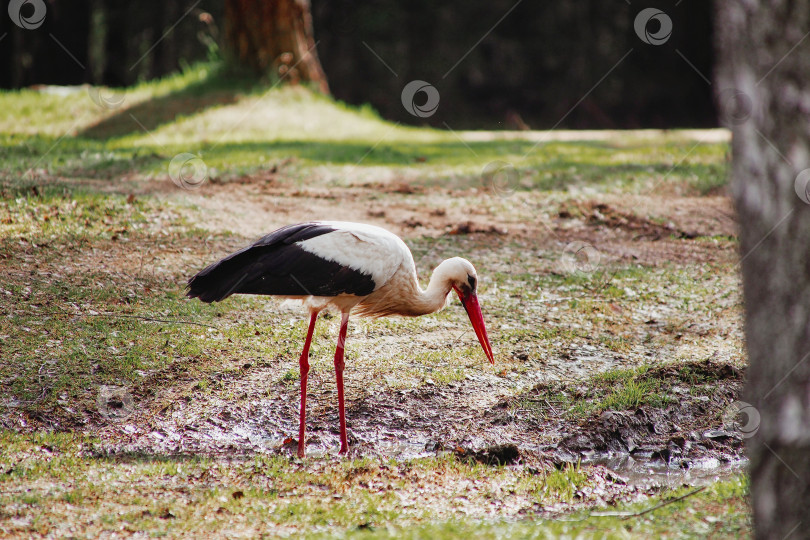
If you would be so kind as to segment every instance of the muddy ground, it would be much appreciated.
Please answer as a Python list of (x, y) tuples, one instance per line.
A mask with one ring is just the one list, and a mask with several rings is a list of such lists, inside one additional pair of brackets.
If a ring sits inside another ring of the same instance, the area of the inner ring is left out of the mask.
[[(738, 400), (744, 371), (730, 365), (708, 361), (687, 366), (689, 374), (682, 375), (672, 366), (650, 370), (645, 377), (662, 381), (661, 391), (677, 398), (666, 405), (645, 404), (628, 410), (598, 412), (573, 419), (555, 405), (555, 397), (567, 392), (582, 400), (593, 399), (596, 389), (578, 385), (542, 383), (520, 394), (505, 397), (488, 382), (471, 375), (462, 383), (369, 394), (348, 399), (350, 457), (384, 456), (404, 459), (446, 452), (492, 465), (587, 463), (602, 464), (637, 478), (640, 470), (650, 469), (659, 474), (669, 469), (672, 477), (679, 477), (693, 467), (728, 471), (741, 467), (744, 434), (729, 413), (729, 405)], [(187, 454), (238, 455), (269, 453), (295, 454), (298, 402), (296, 386), (277, 384), (256, 393), (275, 395), (270, 399), (247, 399), (237, 404), (220, 400), (172, 404), (144, 422), (128, 422), (101, 430), (102, 439), (111, 441), (95, 449), (104, 454), (126, 452), (178, 455)], [(308, 451), (311, 456), (330, 454), (339, 446), (336, 407), (321, 395), (311, 406), (308, 424)], [(712, 390), (689, 393), (693, 373), (701, 373), (711, 380)], [(486, 394), (497, 397), (493, 404), (488, 403)]]
[[(538, 196), (519, 191), (494, 194), (487, 190), (426, 187), (395, 178), (382, 183), (300, 188), (273, 174), (205, 184), (200, 190), (180, 193), (152, 180), (112, 187), (137, 197), (151, 193), (171, 208), (151, 217), (147, 230), (123, 243), (114, 239), (72, 249), (69, 261), (56, 255), (33, 262), (36, 273), (22, 267), (37, 257), (21, 242), (18, 257), (2, 261), (7, 270), (25, 281), (57, 270), (68, 281), (89, 270), (107, 274), (136, 289), (143, 274), (174, 281), (179, 288), (191, 272), (279, 226), (321, 215), (382, 225), (403, 236), (412, 247), (422, 277), (448, 252), (470, 256), (482, 276), (482, 301), (497, 359), (491, 370), (476, 351), (459, 366), (442, 366), (440, 380), (432, 380), (432, 367), (418, 355), (478, 346), (458, 308), (444, 320), (424, 316), (417, 327), (380, 326), (379, 322), (354, 320), (349, 337), (346, 377), (350, 456), (412, 457), (447, 452), (483, 462), (535, 466), (576, 462), (603, 464), (628, 477), (645, 468), (685, 482), (690, 471), (706, 470), (708, 476), (741, 466), (744, 437), (733, 415), (744, 377), (739, 299), (737, 291), (735, 221), (725, 194), (701, 195), (658, 190), (641, 194)], [(75, 429), (99, 436), (98, 453), (246, 455), (257, 453), (294, 454), (298, 404), (296, 353), (274, 358), (228, 350), (225, 342), (221, 350), (233, 355), (232, 369), (208, 377), (218, 391), (206, 391), (177, 364), (161, 372), (145, 374), (139, 383), (88, 402), (84, 407), (58, 407), (34, 415), (15, 407), (0, 408), (0, 420), (7, 429)], [(327, 317), (319, 363), (309, 378), (308, 447), (311, 456), (334, 454), (337, 448), (337, 402), (329, 359), (336, 321)], [(632, 380), (651, 388), (656, 399), (611, 410), (597, 404), (612, 389), (593, 377), (599, 373), (649, 366)], [(222, 318), (222, 327), (198, 330), (210, 332), (265, 321), (300, 321), (302, 313), (271, 302), (257, 312), (255, 304)], [(565, 251), (575, 241), (595, 247), (599, 260), (574, 258), (574, 274), (588, 274), (575, 289), (563, 280), (544, 290), (535, 278), (559, 279), (565, 272)], [(656, 276), (638, 287), (652, 287), (663, 296), (650, 305), (632, 300), (642, 293), (615, 275), (628, 267), (640, 267)], [(706, 289), (685, 292), (666, 281), (673, 264), (706, 276)], [(210, 233), (204, 244), (193, 238), (165, 239), (161, 236), (178, 218)], [(389, 371), (365, 359), (399, 353), (405, 353)], [(539, 342), (531, 336), (549, 327), (560, 335)], [(686, 301), (704, 308), (699, 315), (679, 307)], [(582, 316), (582, 301), (587, 301), (595, 317)], [(516, 327), (524, 333), (500, 339)], [(611, 289), (621, 291), (616, 299), (605, 292)], [(486, 277), (497, 271), (501, 282)]]

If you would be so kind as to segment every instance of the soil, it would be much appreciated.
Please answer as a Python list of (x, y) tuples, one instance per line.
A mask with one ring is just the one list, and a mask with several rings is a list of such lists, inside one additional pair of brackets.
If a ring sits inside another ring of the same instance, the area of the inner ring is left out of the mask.
[[(577, 418), (554, 406), (555, 397), (567, 391), (583, 401), (593, 397), (595, 389), (559, 382), (538, 384), (528, 391), (494, 400), (493, 386), (481, 377), (469, 376), (461, 383), (373, 393), (347, 399), (350, 457), (384, 456), (405, 459), (453, 452), (460, 458), (491, 464), (538, 466), (542, 463), (562, 464), (579, 462), (606, 465), (617, 473), (631, 476), (649, 468), (667, 471), (667, 479), (685, 477), (693, 467), (712, 468), (708, 473), (737, 469), (744, 464), (743, 450), (744, 434), (728, 416), (729, 406), (738, 400), (745, 371), (729, 364), (707, 361), (688, 365), (690, 377), (681, 376), (682, 366), (666, 366), (644, 373), (645, 378), (662, 382), (661, 392), (677, 399), (665, 405), (643, 405), (627, 410), (607, 410)], [(101, 430), (102, 439), (115, 441), (99, 450), (105, 453), (127, 452), (167, 454), (246, 455), (257, 453), (279, 453), (294, 456), (297, 445), (298, 385), (276, 384), (262, 391), (275, 397), (240, 400), (239, 404), (217, 399), (174, 403), (145, 422), (117, 424)], [(339, 446), (336, 399), (332, 393), (310, 393), (307, 442), (309, 456), (326, 456)], [(695, 372), (711, 377), (711, 389), (690, 393), (689, 384)], [(233, 381), (236, 387), (245, 388), (249, 385)]]
[[(649, 372), (676, 401), (661, 405), (644, 404), (628, 410), (606, 410), (578, 418), (554, 407), (554, 395), (575, 392), (587, 375), (619, 367), (635, 366), (648, 358), (649, 350), (610, 356), (581, 347), (568, 353), (541, 351), (514, 344), (511, 362), (526, 363), (525, 369), (502, 374), (472, 362), (461, 381), (396, 389), (368, 384), (368, 372), (347, 363), (347, 411), (351, 457), (384, 455), (405, 458), (448, 452), (488, 464), (522, 464), (584, 462), (617, 464), (617, 459), (682, 471), (702, 462), (741, 464), (743, 434), (722, 418), (731, 403), (738, 401), (744, 373), (736, 346), (722, 343), (729, 331), (739, 343), (739, 316), (729, 315), (731, 328), (706, 330), (688, 325), (696, 349), (715, 349), (715, 359), (694, 368), (713, 380), (711, 391), (689, 394), (690, 381), (680, 379), (677, 368), (665, 366)], [(184, 217), (213, 235), (204, 247), (177, 238), (140, 246), (111, 241), (72, 254), (72, 264), (59, 269), (64, 274), (109, 268), (111, 257), (120, 257), (115, 267), (148, 267), (173, 279), (282, 225), (325, 215), (336, 220), (363, 221), (385, 227), (407, 239), (447, 237), (463, 251), (468, 244), (474, 249), (481, 268), (498, 267), (513, 249), (532, 252), (555, 251), (575, 240), (598, 246), (605, 266), (629, 262), (654, 268), (675, 261), (706, 264), (732, 264), (736, 254), (736, 226), (732, 207), (725, 195), (691, 196), (600, 194), (597, 201), (584, 197), (557, 200), (534, 199), (513, 193), (508, 201), (518, 211), (502, 209), (504, 200), (482, 190), (460, 190), (411, 186), (406, 179), (394, 179), (381, 185), (365, 183), (336, 187), (302, 187), (295, 189), (272, 174), (228, 182), (210, 182), (197, 191), (184, 192), (147, 182), (132, 192), (150, 191), (188, 208)], [(81, 429), (97, 434), (104, 442), (97, 450), (103, 453), (211, 454), (294, 453), (298, 408), (298, 386), (279, 380), (280, 372), (298, 363), (289, 358), (283, 366), (247, 365), (236, 374), (223, 375), (221, 382), (235, 400), (216, 394), (194, 393), (193, 400), (178, 388), (162, 388), (162, 380), (145, 378), (137, 393), (138, 411), (116, 423), (89, 412)], [(334, 453), (337, 446), (337, 402), (329, 372), (311, 374), (308, 419), (308, 453), (314, 456)], [(413, 346), (430, 348), (432, 343), (453, 343), (453, 332), (437, 327), (414, 340)], [(401, 347), (395, 335), (355, 340), (358, 355), (373, 351), (373, 346)], [(641, 317), (628, 332), (653, 331), (658, 324), (653, 316)], [(557, 260), (539, 259), (532, 272), (559, 272)], [(673, 341), (663, 353), (674, 353), (681, 346)], [(717, 237), (730, 239), (719, 243), (700, 240)], [(429, 264), (417, 256), (423, 275)], [(522, 404), (543, 403), (527, 412)], [(29, 418), (30, 429), (40, 424), (36, 418)], [(475, 344), (474, 336), (466, 335), (463, 342)]]

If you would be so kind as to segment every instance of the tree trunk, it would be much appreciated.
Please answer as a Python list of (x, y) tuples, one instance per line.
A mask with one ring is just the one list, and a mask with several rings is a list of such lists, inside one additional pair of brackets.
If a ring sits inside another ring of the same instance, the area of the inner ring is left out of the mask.
[(271, 69), (281, 77), (295, 83), (299, 81), (313, 82), (324, 93), (329, 94), (327, 81), (319, 60), (315, 46), (309, 0), (225, 0), (225, 37), (228, 49), (240, 63), (259, 73), (266, 73)]
[(810, 3), (787, 0), (723, 0), (717, 2), (717, 32), (719, 59), (716, 89), (720, 111), (732, 128), (732, 189), (740, 221), (741, 265), (746, 318), (745, 329), (749, 363), (745, 400), (754, 406), (745, 421), (753, 436), (747, 440), (756, 538), (806, 538), (810, 524), (810, 308), (810, 170), (810, 142), (810, 38)]

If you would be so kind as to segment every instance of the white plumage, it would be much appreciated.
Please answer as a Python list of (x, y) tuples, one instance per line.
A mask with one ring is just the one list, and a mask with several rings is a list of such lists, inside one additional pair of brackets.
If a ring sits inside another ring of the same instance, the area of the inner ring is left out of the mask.
[(386, 230), (372, 225), (325, 221), (318, 224), (336, 228), (333, 232), (305, 240), (296, 244), (301, 248), (325, 260), (337, 262), (341, 265), (370, 275), (375, 283), (375, 290), (385, 284), (404, 262), (410, 261), (413, 267), (413, 258), (407, 246), (400, 238)]

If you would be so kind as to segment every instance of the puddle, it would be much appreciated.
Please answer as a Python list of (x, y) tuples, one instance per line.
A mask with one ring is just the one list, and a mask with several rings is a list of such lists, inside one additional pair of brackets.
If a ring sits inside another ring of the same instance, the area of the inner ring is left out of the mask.
[[(347, 402), (349, 458), (379, 458), (406, 461), (450, 452), (463, 459), (541, 469), (551, 464), (576, 463), (610, 472), (617, 484), (639, 489), (706, 484), (745, 471), (744, 436), (733, 424), (720, 429), (723, 414), (738, 397), (745, 371), (721, 362), (698, 361), (650, 368), (638, 376), (639, 384), (651, 380), (661, 394), (679, 396), (678, 400), (579, 416), (568, 414), (563, 395), (573, 404), (597, 399), (609, 391), (588, 381), (537, 383), (510, 396), (506, 391), (515, 381), (475, 373), (456, 383), (395, 390), (369, 392)], [(236, 403), (214, 397), (177, 402), (163, 414), (155, 415), (147, 425), (132, 422), (115, 424), (100, 438), (109, 441), (106, 451), (172, 455), (248, 456), (258, 454), (296, 456), (298, 428), (298, 386), (275, 383), (263, 391), (271, 396)], [(339, 445), (336, 398), (328, 389), (311, 392), (307, 422), (307, 453), (310, 458), (336, 458)], [(703, 384), (690, 386), (701, 391), (680, 392), (694, 379)], [(526, 375), (519, 386), (529, 384), (533, 375)]]
[(662, 486), (667, 487), (679, 487), (683, 485), (698, 486), (706, 485), (744, 472), (748, 465), (748, 460), (744, 458), (725, 461), (712, 457), (706, 457), (695, 459), (686, 467), (675, 464), (667, 463), (660, 459), (639, 458), (628, 454), (622, 455), (603, 455), (581, 460), (583, 465), (602, 465), (621, 478), (629, 485), (644, 487)]

